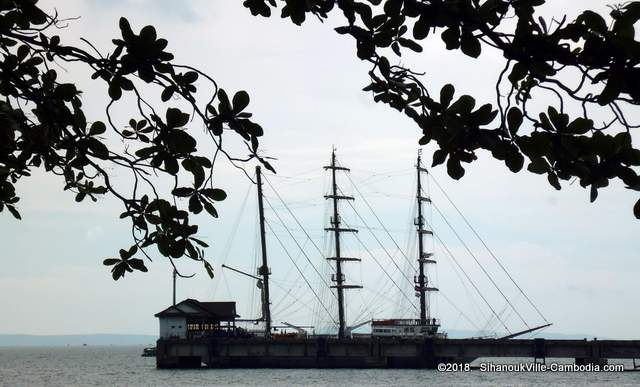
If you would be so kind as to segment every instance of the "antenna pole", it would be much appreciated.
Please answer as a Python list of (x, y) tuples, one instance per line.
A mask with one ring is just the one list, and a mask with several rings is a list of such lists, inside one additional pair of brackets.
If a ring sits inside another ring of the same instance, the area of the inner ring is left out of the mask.
[(327, 260), (335, 260), (336, 270), (335, 278), (332, 278), (336, 285), (330, 287), (337, 289), (339, 322), (338, 337), (344, 339), (346, 330), (344, 300), (344, 289), (357, 288), (361, 288), (361, 286), (355, 285), (347, 285), (344, 283), (345, 277), (342, 270), (342, 262), (347, 261), (357, 261), (360, 259), (352, 258), (342, 257), (340, 247), (340, 232), (357, 232), (357, 230), (344, 228), (340, 228), (340, 219), (338, 205), (338, 200), (353, 200), (354, 198), (349, 196), (339, 195), (336, 178), (336, 171), (340, 170), (348, 172), (348, 168), (341, 167), (336, 165), (335, 147), (332, 152), (331, 165), (323, 168), (332, 170), (332, 195), (325, 195), (325, 199), (332, 199), (333, 203), (333, 216), (330, 222), (331, 227), (324, 230), (334, 232), (335, 246), (335, 257), (328, 257)]
[(262, 306), (265, 323), (265, 337), (270, 339), (271, 329), (270, 298), (269, 293), (269, 280), (270, 270), (267, 263), (267, 255), (265, 229), (263, 199), (262, 187), (261, 170), (260, 166), (256, 166), (257, 189), (258, 195), (258, 204), (259, 214), (260, 232), (262, 256), (262, 266), (258, 270), (258, 274), (262, 276), (263, 288)]

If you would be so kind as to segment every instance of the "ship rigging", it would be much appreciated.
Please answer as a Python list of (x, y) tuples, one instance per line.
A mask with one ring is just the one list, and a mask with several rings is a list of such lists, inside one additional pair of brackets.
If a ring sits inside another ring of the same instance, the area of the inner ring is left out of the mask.
[[(274, 332), (272, 324), (272, 308), (284, 321), (300, 309), (313, 310), (311, 329), (314, 333), (331, 334), (331, 327), (338, 338), (351, 337), (356, 329), (368, 326), (371, 336), (415, 336), (446, 337), (446, 333), (440, 331), (440, 319), (435, 316), (432, 294), (437, 293), (455, 310), (458, 315), (477, 330), (479, 336), (486, 336), (492, 325), (499, 324), (503, 336), (509, 338), (536, 331), (550, 325), (493, 252), (488, 247), (463, 214), (422, 163), (422, 156), (419, 152), (415, 166), (416, 184), (413, 221), (415, 228), (416, 259), (412, 261), (408, 249), (401, 249), (397, 241), (371, 205), (359, 186), (349, 174), (350, 169), (338, 163), (334, 148), (329, 164), (323, 168), (330, 173), (329, 190), (324, 196), (329, 205), (329, 216), (324, 230), (328, 236), (325, 240), (325, 249), (321, 249), (318, 242), (303, 225), (292, 209), (297, 203), (287, 203), (267, 176), (257, 166), (256, 173), (260, 251), (260, 265), (254, 268), (256, 276), (223, 264), (224, 268), (254, 279), (260, 292), (261, 316), (246, 320), (263, 324), (262, 336), (269, 338)], [(424, 180), (435, 184), (465, 222), (516, 288), (520, 298), (524, 298), (545, 323), (532, 327), (485, 268), (437, 206), (432, 201)], [(437, 261), (434, 249), (436, 242), (440, 245), (465, 289), (469, 296), (468, 284), (490, 312), (484, 326), (480, 327), (478, 318), (470, 318), (470, 311), (460, 307), (437, 287), (433, 276), (428, 274)], [(435, 233), (426, 215), (434, 210), (444, 219), (444, 224), (448, 226), (507, 304), (500, 311), (495, 308), (438, 233)], [(391, 284), (400, 298), (394, 302), (388, 294), (376, 290), (373, 286), (368, 287), (353, 283), (354, 267), (360, 267), (361, 258), (344, 254), (344, 234), (350, 234), (348, 239), (357, 240), (365, 259), (374, 262), (384, 275), (387, 284)], [(279, 300), (273, 307), (269, 288), (271, 272), (268, 263), (267, 236), (274, 239), (292, 265), (279, 282), (275, 277), (270, 281), (279, 288)], [(338, 183), (338, 174), (346, 177), (351, 186), (379, 224), (379, 228), (371, 227), (355, 206), (355, 197), (345, 193)], [(372, 252), (351, 222), (361, 222), (379, 246), (378, 254)], [(372, 292), (377, 303), (362, 302), (353, 319), (348, 319), (348, 306), (356, 303), (350, 300), (359, 298), (363, 301), (362, 290)], [(381, 300), (405, 307), (394, 317), (380, 311)], [(507, 326), (506, 319), (514, 313), (524, 325), (524, 329), (515, 332)], [(285, 282), (294, 268), (304, 285), (305, 293), (298, 282), (293, 286)], [(382, 230), (396, 248), (392, 253), (373, 230)], [(355, 220), (348, 221), (342, 217), (341, 203), (346, 203), (355, 215)], [(310, 321), (283, 322), (282, 328), (299, 326)], [(411, 284), (417, 303), (412, 302), (407, 284)], [(263, 195), (263, 185), (270, 189), (270, 196)], [(303, 293), (313, 295), (315, 307)], [(283, 211), (295, 224), (285, 221)], [(383, 262), (381, 255), (385, 255), (389, 262)], [(265, 208), (271, 212), (265, 217)], [(329, 263), (322, 266), (321, 261)]]

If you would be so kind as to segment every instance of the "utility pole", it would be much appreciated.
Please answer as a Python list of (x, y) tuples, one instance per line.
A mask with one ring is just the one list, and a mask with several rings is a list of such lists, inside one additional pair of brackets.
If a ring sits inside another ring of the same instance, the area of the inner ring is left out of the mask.
[(429, 323), (430, 317), (429, 305), (426, 292), (439, 290), (437, 288), (428, 286), (428, 280), (425, 273), (425, 265), (430, 263), (434, 264), (437, 262), (432, 258), (433, 254), (425, 252), (424, 245), (423, 235), (433, 235), (432, 230), (425, 229), (425, 223), (423, 214), (422, 203), (425, 202), (430, 203), (431, 199), (422, 195), (422, 191), (421, 176), (423, 172), (428, 173), (427, 169), (422, 167), (421, 162), (421, 150), (419, 150), (418, 155), (416, 168), (417, 172), (417, 217), (413, 223), (417, 226), (418, 242), (418, 254), (419, 274), (416, 280), (414, 279), (415, 284), (416, 296), (420, 298), (420, 325), (432, 325)]
[(330, 220), (331, 228), (325, 228), (325, 231), (329, 231), (334, 233), (335, 247), (335, 257), (328, 257), (325, 259), (335, 261), (336, 269), (336, 274), (331, 278), (337, 284), (330, 287), (337, 289), (339, 326), (338, 333), (338, 338), (344, 338), (346, 329), (344, 302), (344, 289), (362, 288), (358, 285), (349, 285), (345, 284), (345, 277), (342, 270), (342, 263), (348, 261), (361, 261), (357, 258), (342, 257), (340, 247), (340, 233), (345, 232), (357, 232), (357, 229), (343, 228), (340, 227), (340, 220), (338, 204), (338, 200), (355, 200), (350, 196), (339, 195), (336, 178), (336, 171), (350, 172), (348, 168), (337, 166), (336, 162), (335, 147), (332, 152), (331, 165), (323, 167), (326, 170), (331, 170), (332, 176), (332, 194), (325, 195), (325, 199), (332, 199), (333, 203), (333, 216)]
[(260, 226), (261, 247), (262, 253), (262, 266), (258, 268), (258, 275), (262, 276), (263, 295), (262, 300), (263, 317), (265, 322), (265, 338), (270, 338), (271, 332), (270, 298), (269, 293), (269, 280), (270, 270), (267, 263), (267, 255), (264, 217), (263, 196), (262, 189), (261, 170), (260, 166), (256, 166), (257, 189), (258, 195), (259, 222)]

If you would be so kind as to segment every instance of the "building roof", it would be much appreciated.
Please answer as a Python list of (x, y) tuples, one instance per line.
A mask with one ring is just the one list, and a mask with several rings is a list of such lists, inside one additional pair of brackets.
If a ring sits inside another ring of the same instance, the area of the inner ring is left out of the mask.
[(203, 302), (193, 299), (186, 299), (156, 314), (155, 317), (161, 317), (178, 316), (191, 317), (210, 318), (222, 321), (226, 321), (233, 320), (240, 316), (236, 314), (236, 302)]

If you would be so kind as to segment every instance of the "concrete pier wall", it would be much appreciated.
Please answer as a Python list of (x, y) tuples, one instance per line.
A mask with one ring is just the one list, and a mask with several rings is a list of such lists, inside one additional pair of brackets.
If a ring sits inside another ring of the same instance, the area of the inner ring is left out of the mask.
[(443, 362), (468, 362), (480, 357), (527, 357), (541, 359), (548, 358), (573, 358), (577, 361), (602, 362), (612, 358), (640, 358), (640, 341), (554, 340), (438, 339), (410, 339), (376, 338), (342, 339), (321, 337), (317, 338), (288, 338), (267, 340), (256, 338), (203, 338), (190, 340), (182, 339), (160, 339), (157, 343), (156, 359), (158, 368), (193, 367), (201, 366), (233, 368), (237, 367), (302, 368), (432, 368)]

